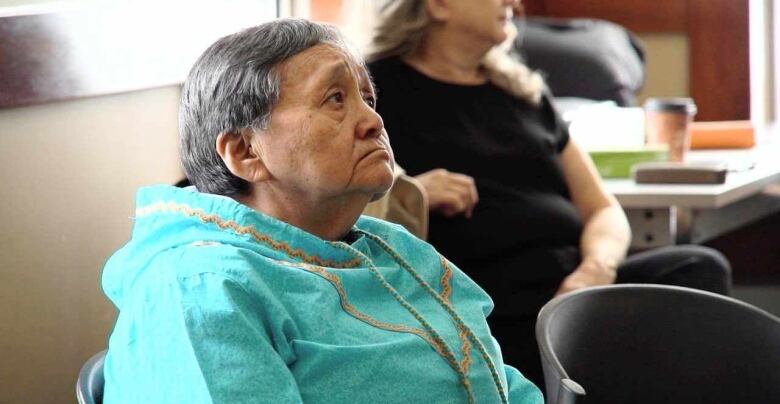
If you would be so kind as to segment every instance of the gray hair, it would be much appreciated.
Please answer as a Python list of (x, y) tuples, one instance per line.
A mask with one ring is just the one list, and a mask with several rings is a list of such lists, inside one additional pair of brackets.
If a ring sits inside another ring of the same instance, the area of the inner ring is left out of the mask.
[(280, 19), (247, 29), (220, 39), (210, 46), (196, 61), (183, 84), (179, 114), (180, 150), (182, 165), (189, 180), (202, 192), (234, 197), (247, 194), (251, 186), (248, 182), (232, 174), (216, 151), (216, 139), (220, 133), (238, 133), (245, 129), (261, 130), (267, 127), (272, 111), (280, 96), (279, 65), (296, 54), (320, 44), (328, 44), (343, 50), (362, 64), (362, 60), (335, 27), (299, 19)]
[[(415, 51), (424, 38), (432, 22), (425, 5), (425, 0), (392, 0), (384, 3), (381, 7), (379, 21), (369, 52), (368, 60), (373, 61), (393, 56), (404, 56)], [(515, 59), (509, 53), (511, 46), (517, 34), (515, 27), (510, 22), (507, 26), (507, 40), (490, 50), (482, 59), (482, 66), (493, 84), (516, 97), (537, 106), (541, 103), (542, 96), (546, 86), (541, 75)]]

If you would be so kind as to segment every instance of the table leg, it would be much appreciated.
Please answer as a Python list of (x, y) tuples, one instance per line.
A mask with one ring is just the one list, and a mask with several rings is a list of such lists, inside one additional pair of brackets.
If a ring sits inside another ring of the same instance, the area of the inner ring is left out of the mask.
[(636, 250), (641, 250), (672, 245), (676, 244), (677, 234), (677, 228), (676, 207), (667, 207), (665, 208), (631, 209), (626, 209), (625, 211), (631, 227), (632, 235), (631, 249)]

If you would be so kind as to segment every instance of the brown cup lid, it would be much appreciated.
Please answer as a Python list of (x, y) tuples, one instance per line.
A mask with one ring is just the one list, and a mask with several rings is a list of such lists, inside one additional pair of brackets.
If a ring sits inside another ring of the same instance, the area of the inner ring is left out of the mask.
[(679, 97), (677, 98), (649, 98), (644, 105), (645, 110), (650, 111), (659, 112), (682, 113), (691, 115), (695, 115), (697, 112), (697, 108), (693, 99), (684, 97)]

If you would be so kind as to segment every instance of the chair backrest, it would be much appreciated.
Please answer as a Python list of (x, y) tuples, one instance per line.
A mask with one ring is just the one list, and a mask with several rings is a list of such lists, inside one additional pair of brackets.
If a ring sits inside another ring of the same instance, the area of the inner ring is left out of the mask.
[(392, 222), (403, 226), (411, 233), (421, 239), (426, 240), (428, 230), (429, 208), (425, 189), (419, 181), (405, 174), (405, 171), (396, 163), (394, 173), (395, 181), (390, 191), (378, 200), (371, 203), (364, 209), (363, 214)]
[(660, 285), (613, 285), (584, 289), (558, 297), (544, 306), (539, 315), (536, 331), (545, 377), (545, 386), (549, 403), (589, 402), (594, 403), (775, 403), (780, 397), (780, 319), (760, 309), (728, 297), (686, 288)]
[(82, 367), (79, 374), (76, 387), (76, 393), (79, 404), (101, 404), (103, 400), (104, 379), (103, 372), (103, 366), (106, 352), (105, 350), (96, 354), (86, 361)]
[(515, 48), (525, 59), (529, 67), (546, 73), (545, 82), (556, 97), (574, 97), (598, 100), (611, 100), (622, 106), (637, 105), (637, 94), (644, 84), (645, 76), (645, 53), (641, 41), (624, 27), (604, 20), (584, 19), (561, 19), (530, 17), (522, 20), (515, 20), (516, 25), (521, 33), (516, 40)]

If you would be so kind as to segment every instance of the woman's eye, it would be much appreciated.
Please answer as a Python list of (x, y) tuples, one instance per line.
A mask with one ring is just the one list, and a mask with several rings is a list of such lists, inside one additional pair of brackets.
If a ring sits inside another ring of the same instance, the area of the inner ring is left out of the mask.
[(376, 105), (376, 101), (375, 97), (368, 95), (370, 96), (365, 96), (364, 99), (367, 105), (368, 105), (373, 109), (375, 109)]
[(344, 97), (342, 93), (340, 92), (338, 92), (333, 94), (327, 99), (330, 101), (335, 102), (339, 104), (342, 104), (344, 101)]

